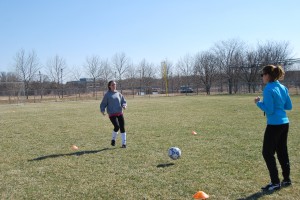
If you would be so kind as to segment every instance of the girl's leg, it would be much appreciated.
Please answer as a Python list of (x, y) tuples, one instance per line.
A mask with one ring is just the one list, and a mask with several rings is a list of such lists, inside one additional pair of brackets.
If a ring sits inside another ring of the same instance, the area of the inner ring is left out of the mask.
[(120, 127), (121, 136), (122, 140), (122, 147), (126, 148), (126, 138), (125, 125), (124, 116), (122, 115), (120, 116), (118, 116), (118, 120)]
[(111, 145), (114, 146), (115, 146), (115, 142), (117, 137), (119, 128), (119, 124), (117, 118), (118, 117), (113, 116), (115, 117), (110, 117), (110, 119), (112, 123), (114, 126), (114, 130), (112, 132), (112, 136)]
[(112, 116), (111, 118), (110, 116), (110, 121), (111, 121), (114, 127), (114, 132), (118, 132), (120, 128), (119, 121), (118, 123), (117, 116)]

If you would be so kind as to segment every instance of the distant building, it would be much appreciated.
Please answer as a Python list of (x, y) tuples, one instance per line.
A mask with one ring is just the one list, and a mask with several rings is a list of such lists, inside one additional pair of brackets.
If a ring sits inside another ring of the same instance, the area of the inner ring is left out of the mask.
[(94, 79), (92, 78), (80, 78), (79, 81), (82, 82), (93, 82)]
[(298, 82), (299, 84), (300, 80), (300, 70), (294, 70), (292, 71), (287, 71), (285, 72), (284, 81), (289, 82)]
[(99, 80), (98, 82), (97, 79), (94, 86), (94, 79), (92, 78), (80, 78), (79, 81), (70, 81), (66, 83), (67, 88), (68, 87), (72, 87), (75, 88), (73, 87), (86, 88), (99, 88), (100, 86)]

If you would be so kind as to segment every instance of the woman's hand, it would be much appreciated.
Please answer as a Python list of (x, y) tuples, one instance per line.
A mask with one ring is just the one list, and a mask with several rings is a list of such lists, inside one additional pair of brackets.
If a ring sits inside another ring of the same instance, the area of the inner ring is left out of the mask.
[(260, 97), (258, 95), (254, 100), (255, 104), (260, 101)]

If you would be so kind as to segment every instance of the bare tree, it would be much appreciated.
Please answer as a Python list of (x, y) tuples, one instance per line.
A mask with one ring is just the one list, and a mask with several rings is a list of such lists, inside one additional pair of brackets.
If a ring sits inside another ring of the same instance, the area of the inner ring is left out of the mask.
[(126, 84), (126, 85), (130, 87), (132, 91), (132, 95), (134, 95), (134, 89), (137, 85), (138, 74), (135, 66), (132, 62), (131, 64), (128, 65), (128, 68), (125, 74), (125, 79), (127, 79)]
[(216, 79), (218, 70), (216, 59), (214, 54), (208, 51), (207, 52), (203, 52), (196, 55), (194, 69), (200, 76), (200, 79), (203, 84), (204, 84), (205, 88), (206, 94), (210, 94), (211, 87), (214, 80)]
[(102, 65), (102, 73), (101, 73), (102, 75), (101, 76), (103, 80), (107, 83), (109, 80), (114, 78), (114, 75), (109, 62), (108, 63), (108, 59), (104, 60), (101, 61)]
[(258, 80), (260, 78), (258, 74), (259, 74), (261, 66), (259, 64), (258, 59), (258, 55), (256, 51), (254, 50), (249, 49), (244, 52), (244, 54), (242, 63), (243, 64), (235, 69), (240, 71), (239, 72), (239, 73), (241, 80), (247, 82), (248, 92), (251, 93), (251, 88), (253, 92), (255, 92)]
[(124, 76), (126, 79), (132, 80), (139, 77), (138, 72), (138, 71), (133, 63), (132, 63), (128, 65), (128, 68)]
[(150, 87), (152, 83), (155, 76), (154, 65), (150, 63), (147, 62), (146, 59), (144, 59), (139, 63), (137, 71), (139, 72), (140, 76), (140, 89), (141, 91), (143, 85), (146, 88), (148, 88), (148, 93), (152, 92)]
[(274, 65), (281, 64), (287, 71), (290, 66), (286, 61), (286, 60), (290, 58), (291, 52), (288, 42), (276, 42), (268, 41), (265, 43), (258, 43), (257, 48), (256, 50), (248, 51), (245, 53), (245, 57), (243, 66), (241, 68), (242, 75), (241, 78), (247, 82), (248, 86), (248, 92), (250, 93), (252, 87), (252, 91), (255, 92), (257, 83), (260, 81), (259, 73), (264, 65), (271, 64), (276, 64)]
[(99, 57), (100, 56), (91, 56), (86, 58), (86, 63), (85, 67), (88, 75), (93, 79), (93, 96), (95, 96), (96, 92), (96, 80), (102, 75), (103, 71), (103, 69), (101, 61)]
[(236, 39), (230, 39), (232, 40), (224, 41), (219, 42), (221, 43), (216, 43), (214, 47), (213, 46), (213, 50), (216, 56), (218, 63), (219, 68), (220, 66), (220, 75), (224, 74), (228, 81), (229, 89), (229, 94), (232, 94), (234, 84), (237, 79), (235, 78), (239, 77), (235, 74), (239, 71), (237, 70), (233, 70), (242, 65), (242, 57), (244, 49), (244, 44), (243, 42)]
[(193, 57), (188, 54), (185, 55), (185, 56), (178, 61), (176, 66), (178, 71), (182, 76), (184, 85), (189, 86), (190, 86), (191, 82), (191, 78), (194, 74), (194, 63), (195, 61)]
[(274, 65), (280, 64), (284, 66), (286, 64), (285, 61), (286, 60), (291, 58), (291, 51), (289, 43), (284, 41), (282, 42), (270, 41), (268, 41), (264, 43), (258, 43), (257, 46), (258, 61), (261, 65), (276, 64)]
[(119, 86), (122, 93), (122, 80), (124, 75), (128, 68), (129, 63), (129, 59), (126, 55), (125, 53), (116, 53), (112, 58), (112, 62), (113, 68), (117, 74), (116, 73), (119, 82)]
[(22, 81), (23, 81), (25, 89), (25, 93), (27, 100), (28, 98), (30, 86), (30, 83), (36, 75), (39, 70), (40, 70), (41, 66), (39, 62), (39, 60), (35, 51), (33, 51), (30, 53), (26, 54), (24, 49), (21, 49), (16, 55), (14, 59), (15, 61), (15, 65), (16, 71)]
[(144, 72), (144, 80), (143, 80), (146, 87), (148, 87), (148, 93), (152, 92), (152, 85), (154, 81), (155, 77), (155, 67), (153, 63), (150, 63), (146, 62), (147, 64), (146, 63), (146, 68)]
[(103, 90), (106, 90), (107, 88), (107, 84), (110, 80), (114, 79), (114, 74), (111, 68), (111, 66), (108, 60), (109, 59), (104, 59), (106, 60), (102, 60), (101, 63), (102, 68), (102, 72), (100, 76), (100, 78), (103, 82)]
[(82, 76), (82, 69), (79, 68), (81, 67), (75, 66), (72, 68), (72, 72), (71, 73), (72, 79), (76, 80), (80, 80), (80, 79)]
[(36, 89), (40, 91), (40, 96), (42, 100), (45, 90), (45, 89), (50, 82), (50, 81), (49, 77), (45, 74), (41, 73), (41, 71), (37, 72), (39, 73), (38, 76), (39, 74), (39, 78), (38, 82), (37, 87)]
[[(66, 71), (67, 67), (66, 60), (58, 55), (57, 55), (47, 61), (47, 65), (49, 72), (49, 76), (55, 84), (57, 90), (60, 90), (61, 94), (62, 99), (63, 97), (63, 79), (66, 73), (63, 73)], [(58, 95), (60, 99), (60, 94), (58, 91)]]

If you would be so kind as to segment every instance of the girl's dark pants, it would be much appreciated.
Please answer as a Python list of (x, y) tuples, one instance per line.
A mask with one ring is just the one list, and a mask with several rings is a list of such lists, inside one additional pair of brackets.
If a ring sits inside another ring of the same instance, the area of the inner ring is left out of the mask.
[(111, 121), (114, 127), (114, 132), (118, 132), (120, 128), (121, 131), (119, 132), (124, 133), (125, 131), (125, 124), (123, 115), (119, 115), (121, 116), (114, 116), (110, 117), (110, 121)]
[(262, 153), (268, 169), (270, 174), (271, 182), (274, 184), (280, 183), (280, 181), (278, 175), (278, 170), (276, 165), (275, 152), (276, 154), (282, 169), (282, 173), (284, 180), (289, 180), (290, 176), (290, 168), (288, 152), (287, 147), (287, 140), (288, 136), (289, 124), (284, 124), (280, 125), (267, 125), (264, 136), (263, 147)]

